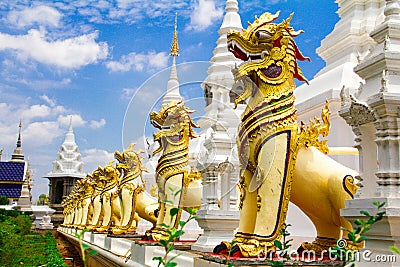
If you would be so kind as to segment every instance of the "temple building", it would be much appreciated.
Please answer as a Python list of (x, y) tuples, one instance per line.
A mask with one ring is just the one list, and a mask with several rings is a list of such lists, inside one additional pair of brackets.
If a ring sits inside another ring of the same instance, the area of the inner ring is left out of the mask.
[(16, 147), (11, 157), (11, 161), (2, 161), (0, 156), (0, 196), (6, 196), (11, 200), (16, 201), (20, 198), (23, 185), (27, 179), (28, 170), (28, 166), (25, 161), (25, 157), (22, 150), (21, 133), (22, 124), (20, 122), (18, 137)]
[(55, 161), (53, 161), (53, 170), (42, 178), (49, 178), (49, 199), (50, 207), (56, 210), (56, 213), (51, 217), (56, 226), (62, 219), (62, 208), (61, 203), (64, 198), (69, 195), (77, 181), (86, 175), (83, 171), (83, 164), (79, 150), (79, 149), (75, 141), (75, 137), (72, 126), (72, 118), (64, 141), (60, 148)]
[(75, 138), (72, 126), (72, 122), (70, 122), (69, 128), (66, 134), (65, 140), (61, 146), (59, 151), (57, 154), (57, 159), (53, 163), (53, 170), (44, 177), (49, 179), (49, 200), (51, 204), (60, 204), (64, 197), (68, 196), (72, 190), (73, 187), (79, 179), (85, 177), (85, 173), (83, 171), (83, 164), (79, 150), (79, 149), (75, 141)]

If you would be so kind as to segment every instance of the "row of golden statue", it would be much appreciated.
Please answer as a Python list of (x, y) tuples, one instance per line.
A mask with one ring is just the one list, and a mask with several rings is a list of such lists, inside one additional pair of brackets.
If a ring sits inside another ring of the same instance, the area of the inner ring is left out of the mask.
[[(135, 235), (139, 220), (142, 218), (152, 223), (154, 227), (146, 233), (148, 240), (157, 241), (167, 236), (160, 225), (168, 225), (172, 228), (178, 226), (182, 210), (188, 207), (199, 207), (201, 203), (202, 190), (200, 172), (189, 169), (188, 153), (189, 139), (197, 136), (191, 127), (197, 127), (188, 115), (193, 112), (179, 102), (173, 102), (162, 109), (160, 113), (153, 112), (150, 117), (152, 122), (160, 131), (154, 135), (155, 141), (159, 142), (160, 146), (154, 153), (163, 152), (158, 162), (156, 179), (159, 199), (155, 198), (146, 191), (144, 182), (142, 178), (142, 172), (147, 170), (143, 167), (141, 154), (145, 151), (134, 149), (135, 144), (131, 144), (128, 148), (121, 153), (117, 151), (113, 154), (118, 163), (111, 162), (103, 167), (99, 167), (86, 177), (78, 181), (72, 192), (63, 202), (65, 219), (63, 226), (89, 230), (100, 233), (107, 232), (117, 235)], [(170, 209), (180, 207), (178, 214), (171, 216)]]
[[(357, 188), (356, 172), (334, 161), (326, 155), (329, 149), (325, 141), (318, 140), (320, 135), (327, 137), (330, 126), (328, 102), (322, 110), (322, 120), (317, 118), (307, 126), (297, 123), (294, 92), (295, 86), (294, 78), (307, 82), (298, 65), (298, 60), (307, 60), (295, 45), (294, 38), (302, 32), (296, 31), (289, 25), (293, 15), (279, 23), (274, 23), (280, 13), (275, 14), (265, 13), (241, 32), (235, 31), (228, 32), (228, 49), (245, 63), (233, 70), (235, 80), (243, 82), (244, 90), (236, 100), (236, 104), (246, 102), (247, 106), (241, 117), (241, 122), (238, 128), (237, 141), (240, 164), (239, 191), (240, 223), (233, 241), (224, 241), (214, 249), (214, 253), (233, 255), (239, 257), (259, 257), (275, 250), (274, 241), (281, 238), (290, 200), (307, 215), (316, 227), (318, 237), (311, 243), (304, 242), (299, 249), (320, 252), (336, 245), (336, 240), (347, 237), (342, 228), (352, 229), (351, 224), (340, 215), (340, 209), (344, 208), (345, 200), (353, 198)], [(200, 206), (202, 192), (200, 174), (188, 168), (188, 154), (189, 140), (197, 136), (192, 128), (197, 127), (190, 117), (191, 112), (183, 103), (174, 102), (149, 115), (151, 122), (159, 131), (154, 134), (154, 141), (161, 145), (154, 153), (163, 152), (157, 164), (155, 177), (158, 188), (158, 199), (152, 198), (145, 190), (141, 175), (144, 170), (138, 151), (134, 150), (132, 145), (122, 153), (116, 152), (115, 157), (118, 162), (115, 166), (111, 163), (96, 170), (78, 183), (73, 192), (64, 202), (65, 225), (101, 232), (110, 231), (115, 235), (135, 232), (139, 218), (143, 218), (153, 223), (153, 227), (147, 231), (145, 240), (158, 241), (167, 237), (165, 227), (177, 227), (183, 208)], [(173, 208), (179, 208), (179, 212), (173, 215), (169, 212)]]

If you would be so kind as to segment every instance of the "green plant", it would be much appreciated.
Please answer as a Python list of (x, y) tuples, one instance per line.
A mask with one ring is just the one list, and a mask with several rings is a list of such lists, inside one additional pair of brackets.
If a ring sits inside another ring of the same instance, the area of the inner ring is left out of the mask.
[[(385, 214), (385, 211), (382, 211), (383, 206), (387, 203), (383, 202), (384, 203), (377, 202), (373, 202), (373, 204), (376, 208), (376, 211), (374, 215), (369, 214), (367, 211), (361, 210), (359, 214), (369, 217), (369, 218), (365, 220), (357, 219), (354, 222), (356, 226), (353, 230), (342, 228), (343, 232), (347, 232), (348, 239), (354, 246), (360, 247), (363, 242), (369, 238), (363, 234), (370, 230), (374, 224), (381, 220)], [(330, 250), (331, 253), (339, 258), (343, 262), (343, 266), (355, 266), (354, 262), (355, 260), (355, 251), (342, 244), (338, 240), (337, 245)], [(346, 242), (343, 243), (346, 244)]]
[(397, 254), (400, 254), (400, 251), (398, 247), (394, 246), (390, 246), (389, 249), (393, 252)]
[(0, 266), (17, 266), (21, 265), (28, 266), (52, 266), (50, 267), (66, 266), (63, 261), (62, 258), (57, 249), (55, 240), (51, 233), (49, 232), (44, 235), (29, 232), (29, 227), (31, 223), (30, 217), (25, 215), (20, 212), (0, 210), (1, 219), (0, 222)]
[(234, 247), (237, 242), (234, 240), (230, 243), (228, 251), (228, 255), (222, 255), (225, 257), (226, 261), (225, 260), (225, 265), (229, 267), (233, 267), (234, 265), (235, 264), (231, 263), (230, 258), (233, 251)]
[(91, 248), (89, 245), (83, 243), (83, 237), (85, 232), (89, 232), (88, 231), (87, 229), (83, 229), (85, 230), (75, 232), (75, 236), (79, 239), (78, 240), (80, 247), (81, 254), (82, 260), (84, 263), (84, 267), (87, 267), (87, 258), (89, 257), (97, 254), (97, 251), (92, 249)]
[(279, 267), (284, 266), (284, 261), (289, 260), (291, 259), (291, 255), (289, 252), (289, 248), (293, 245), (290, 243), (294, 240), (292, 239), (287, 239), (290, 235), (290, 234), (287, 229), (287, 228), (291, 226), (291, 224), (288, 224), (284, 223), (282, 228), (280, 232), (282, 236), (282, 240), (276, 240), (275, 239), (274, 244), (276, 248), (276, 252), (275, 253), (281, 258), (283, 258), (283, 261), (278, 261), (270, 260), (269, 262), (275, 267)]
[[(189, 214), (189, 218), (184, 221), (179, 221), (178, 229), (174, 227), (171, 228), (170, 225), (162, 224), (161, 225), (166, 232), (168, 236), (168, 240), (160, 240), (159, 243), (164, 249), (165, 253), (163, 257), (153, 257), (153, 261), (158, 261), (158, 267), (160, 266), (169, 267), (173, 267), (177, 266), (177, 263), (172, 261), (180, 255), (180, 253), (168, 259), (168, 254), (175, 249), (174, 242), (180, 238), (184, 233), (183, 229), (186, 224), (190, 221), (196, 218), (195, 213), (196, 215), (197, 209), (188, 208), (187, 210)], [(181, 208), (172, 208), (170, 211), (171, 219), (178, 214)], [(180, 190), (174, 193), (174, 198), (182, 191)], [(172, 204), (172, 201), (167, 200), (163, 202)], [(171, 188), (168, 189), (172, 190)]]
[(9, 204), (9, 200), (7, 196), (0, 195), (0, 205), (7, 205)]
[(28, 216), (23, 214), (18, 216), (12, 219), (15, 220), (15, 221), (17, 225), (17, 230), (21, 235), (25, 235), (29, 233), (32, 225), (32, 219)]
[(48, 267), (66, 266), (58, 250), (57, 249), (56, 241), (51, 232), (46, 232), (45, 234), (46, 244), (47, 264)]

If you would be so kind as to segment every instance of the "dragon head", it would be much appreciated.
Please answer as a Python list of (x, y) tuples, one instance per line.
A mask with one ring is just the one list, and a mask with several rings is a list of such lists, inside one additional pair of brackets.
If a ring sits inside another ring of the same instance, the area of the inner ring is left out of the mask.
[(294, 31), (290, 24), (293, 14), (287, 19), (278, 24), (272, 23), (278, 18), (280, 11), (275, 14), (265, 13), (258, 18), (256, 17), (254, 23), (248, 23), (248, 28), (240, 32), (232, 30), (228, 34), (228, 50), (233, 53), (235, 57), (244, 61), (234, 72), (236, 81), (245, 76), (250, 77), (258, 86), (261, 79), (265, 83), (274, 85), (283, 83), (289, 78), (289, 74), (302, 81), (307, 81), (300, 69), (297, 65), (296, 60), (310, 60), (301, 54), (293, 39), (304, 31)]
[(115, 151), (114, 156), (116, 160), (120, 163), (116, 164), (118, 169), (122, 169), (129, 172), (140, 173), (143, 171), (147, 171), (147, 170), (142, 164), (142, 160), (143, 158), (139, 155), (145, 151), (141, 150), (134, 150), (135, 143), (131, 143), (129, 147), (121, 153), (119, 151)]
[(160, 130), (154, 134), (154, 141), (159, 143), (159, 148), (154, 151), (153, 155), (158, 153), (167, 148), (168, 144), (178, 146), (176, 145), (181, 145), (188, 144), (190, 138), (196, 138), (197, 136), (193, 129), (198, 127), (191, 118), (190, 116), (194, 111), (189, 109), (183, 104), (182, 100), (177, 102), (175, 101), (161, 108), (160, 112), (152, 112), (150, 115), (150, 120), (153, 126)]

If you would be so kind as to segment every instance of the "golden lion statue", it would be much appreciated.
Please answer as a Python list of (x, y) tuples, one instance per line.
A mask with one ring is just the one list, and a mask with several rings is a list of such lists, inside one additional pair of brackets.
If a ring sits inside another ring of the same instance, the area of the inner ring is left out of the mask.
[[(322, 122), (318, 118), (308, 127), (304, 125), (298, 126), (294, 101), (295, 78), (301, 81), (307, 81), (297, 64), (297, 60), (310, 60), (301, 54), (294, 41), (294, 37), (298, 36), (302, 31), (294, 31), (290, 24), (293, 14), (286, 20), (278, 24), (272, 22), (278, 18), (279, 12), (275, 14), (265, 13), (241, 32), (234, 31), (228, 32), (228, 48), (235, 56), (245, 62), (234, 70), (235, 80), (243, 80), (245, 88), (242, 94), (236, 99), (235, 104), (247, 100), (247, 106), (241, 117), (241, 122), (238, 129), (238, 149), (241, 166), (240, 181), (240, 223), (233, 242), (224, 242), (213, 249), (215, 253), (225, 253), (229, 248), (232, 255), (242, 257), (259, 257), (276, 250), (274, 241), (281, 239), (281, 231), (285, 222), (289, 200), (299, 207), (311, 220), (316, 228), (318, 236), (313, 243), (303, 243), (300, 250), (313, 250), (318, 253), (336, 244), (336, 240), (341, 238), (341, 227), (352, 229), (351, 224), (339, 215), (346, 199), (351, 199), (357, 190), (354, 177), (356, 172), (336, 162), (324, 154), (329, 150), (325, 141), (319, 141), (319, 135), (327, 136), (330, 128), (328, 102), (322, 112)], [(235, 244), (232, 249), (230, 244)]]
[[(157, 223), (156, 226), (146, 232), (145, 240), (150, 241), (158, 241), (169, 237), (165, 230), (165, 227), (178, 228), (179, 222), (181, 215), (182, 209), (189, 207), (199, 207), (201, 204), (202, 190), (200, 173), (189, 169), (189, 159), (188, 154), (190, 138), (197, 137), (192, 127), (197, 127), (190, 117), (190, 114), (194, 112), (186, 107), (180, 102), (172, 102), (161, 109), (160, 113), (154, 112), (151, 113), (150, 118), (151, 122), (159, 131), (154, 134), (154, 141), (159, 143), (159, 147), (153, 154), (162, 152), (156, 168), (156, 180), (158, 188), (158, 199), (159, 203)], [(177, 214), (170, 211), (177, 208)]]
[(118, 193), (121, 205), (121, 221), (119, 226), (113, 227), (112, 232), (114, 235), (135, 234), (139, 220), (142, 218), (152, 223), (155, 225), (157, 219), (154, 213), (158, 206), (157, 200), (150, 196), (145, 189), (145, 184), (142, 178), (142, 172), (147, 171), (142, 165), (142, 159), (139, 154), (145, 151), (139, 150), (134, 150), (135, 143), (132, 143), (128, 148), (121, 153), (117, 151), (114, 153), (114, 157), (119, 161), (116, 167), (122, 174), (118, 186)]

